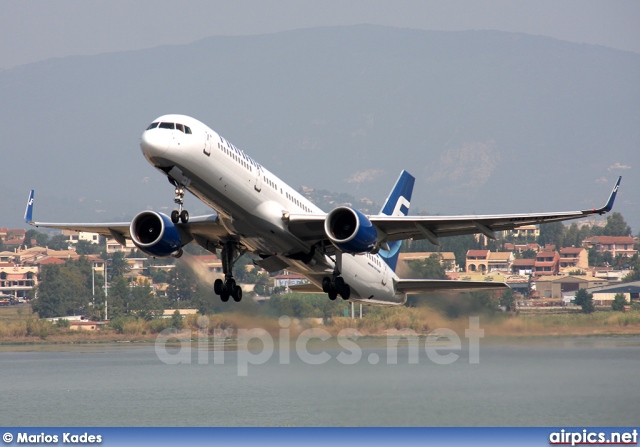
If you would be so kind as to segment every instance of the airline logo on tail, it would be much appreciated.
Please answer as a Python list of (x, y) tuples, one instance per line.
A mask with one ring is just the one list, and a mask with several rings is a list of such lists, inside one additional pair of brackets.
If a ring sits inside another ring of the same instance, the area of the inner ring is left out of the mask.
[[(402, 171), (382, 209), (381, 214), (389, 216), (407, 216), (409, 212), (411, 197), (415, 181), (414, 177), (406, 171)], [(388, 242), (389, 250), (381, 249), (378, 253), (392, 270), (396, 269), (399, 252), (402, 242), (400, 241)]]
[(25, 212), (25, 216), (24, 217), (26, 222), (29, 223), (33, 222), (32, 216), (33, 212), (34, 196), (34, 190), (31, 190), (30, 193)]

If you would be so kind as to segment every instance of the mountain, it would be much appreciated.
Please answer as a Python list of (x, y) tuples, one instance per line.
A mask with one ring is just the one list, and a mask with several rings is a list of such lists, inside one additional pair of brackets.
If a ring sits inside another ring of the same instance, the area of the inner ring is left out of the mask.
[[(401, 169), (407, 169), (417, 178), (411, 210), (433, 214), (524, 212), (591, 208), (604, 202), (617, 175), (625, 175), (616, 206), (636, 232), (640, 230), (639, 179), (634, 174), (640, 163), (640, 54), (528, 35), (492, 31), (438, 32), (363, 25), (298, 30), (258, 36), (212, 37), (190, 44), (98, 55), (53, 59), (0, 72), (1, 179), (2, 201), (1, 226), (20, 226), (28, 189), (36, 188), (36, 219), (52, 221), (125, 219), (146, 208), (171, 210), (174, 189), (143, 159), (138, 146), (140, 134), (155, 117), (167, 113), (183, 113), (199, 118), (294, 187), (299, 185), (346, 193), (382, 204)], [(208, 210), (189, 195), (185, 205), (192, 215)]]

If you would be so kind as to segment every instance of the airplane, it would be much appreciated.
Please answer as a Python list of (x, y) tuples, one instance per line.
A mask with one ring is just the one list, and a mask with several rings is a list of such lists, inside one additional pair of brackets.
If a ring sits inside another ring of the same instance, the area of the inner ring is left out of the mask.
[[(304, 275), (311, 283), (292, 287), (297, 291), (325, 293), (332, 301), (339, 297), (357, 303), (392, 306), (405, 304), (408, 294), (508, 288), (504, 283), (481, 281), (463, 281), (432, 279), (401, 279), (395, 272), (402, 239), (425, 239), (438, 246), (440, 238), (468, 234), (482, 234), (495, 240), (495, 231), (511, 230), (520, 226), (570, 220), (611, 211), (621, 181), (619, 177), (605, 205), (598, 209), (552, 213), (444, 216), (408, 216), (415, 178), (406, 171), (402, 171), (378, 215), (366, 215), (350, 206), (340, 206), (326, 213), (233, 144), (197, 119), (185, 115), (171, 114), (154, 119), (141, 136), (140, 147), (144, 156), (175, 188), (174, 202), (178, 207), (169, 215), (151, 210), (141, 211), (129, 222), (95, 223), (48, 223), (33, 221), (34, 191), (30, 193), (24, 220), (32, 226), (91, 232), (114, 238), (123, 246), (128, 238), (143, 252), (153, 257), (180, 257), (186, 244), (193, 242), (215, 254), (219, 249), (225, 278), (214, 281), (214, 292), (224, 302), (242, 300), (242, 291), (233, 278), (233, 265), (243, 253), (252, 253), (257, 257), (255, 264), (271, 273), (284, 269)], [(183, 204), (186, 190), (215, 211), (207, 215), (190, 217)]]

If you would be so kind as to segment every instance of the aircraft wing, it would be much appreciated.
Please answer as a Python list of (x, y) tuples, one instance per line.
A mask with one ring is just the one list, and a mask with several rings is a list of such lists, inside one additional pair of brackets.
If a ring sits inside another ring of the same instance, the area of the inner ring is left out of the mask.
[[(439, 238), (453, 236), (481, 233), (495, 240), (494, 232), (507, 230), (526, 225), (556, 222), (581, 218), (594, 214), (604, 214), (611, 211), (621, 181), (619, 177), (604, 207), (588, 210), (546, 213), (483, 215), (441, 216), (393, 216), (379, 215), (367, 216), (381, 234), (385, 235), (382, 242), (389, 242), (408, 239), (426, 239), (439, 246)], [(311, 242), (328, 241), (324, 229), (325, 215), (289, 215), (288, 219), (290, 231), (303, 240)]]
[[(33, 220), (34, 191), (32, 190), (30, 194), (29, 199), (25, 213), (25, 221), (30, 225), (38, 227), (61, 229), (97, 233), (106, 237), (112, 237), (124, 246), (127, 239), (131, 239), (130, 228), (130, 222), (83, 223), (63, 223), (37, 222)], [(231, 237), (223, 225), (220, 224), (217, 213), (212, 215), (195, 216), (190, 218), (187, 224), (179, 223), (175, 225), (180, 230), (193, 238), (200, 244), (208, 242), (216, 243), (222, 240)]]
[(427, 279), (401, 279), (395, 282), (396, 291), (410, 294), (446, 292), (457, 292), (473, 290), (482, 290), (505, 289), (510, 287), (506, 284), (501, 282), (483, 281), (474, 281)]

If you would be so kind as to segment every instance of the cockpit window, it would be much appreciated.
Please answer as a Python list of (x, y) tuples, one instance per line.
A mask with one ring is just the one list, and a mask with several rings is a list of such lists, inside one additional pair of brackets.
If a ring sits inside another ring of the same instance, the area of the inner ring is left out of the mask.
[(174, 129), (175, 127), (174, 123), (172, 123), (162, 122), (161, 124), (160, 122), (159, 128), (168, 129)]
[(187, 126), (185, 124), (184, 128), (185, 126), (185, 133), (188, 134), (192, 134), (192, 133), (191, 129)]
[(184, 132), (184, 126), (181, 124), (177, 123), (176, 125), (176, 129), (181, 131)]
[(152, 129), (157, 127), (159, 123), (158, 122), (154, 122), (150, 124), (147, 129), (148, 130)]

